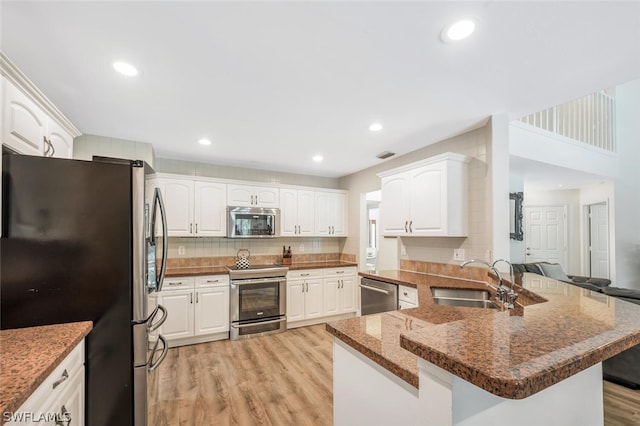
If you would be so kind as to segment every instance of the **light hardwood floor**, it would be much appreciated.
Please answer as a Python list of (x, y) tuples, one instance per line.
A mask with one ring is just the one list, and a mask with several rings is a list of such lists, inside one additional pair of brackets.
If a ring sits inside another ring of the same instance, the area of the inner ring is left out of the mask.
[[(165, 361), (149, 378), (149, 425), (195, 425), (333, 425), (332, 388), (332, 337), (322, 325), (289, 330), (284, 333), (245, 340), (213, 342), (170, 349)], [(605, 426), (640, 425), (640, 392), (604, 381)]]

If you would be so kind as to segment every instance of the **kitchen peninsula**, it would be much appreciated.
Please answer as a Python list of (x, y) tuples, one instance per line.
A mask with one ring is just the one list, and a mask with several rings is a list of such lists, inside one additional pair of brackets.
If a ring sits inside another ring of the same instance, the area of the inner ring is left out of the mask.
[(491, 289), (485, 281), (474, 278), (399, 271), (385, 271), (377, 273), (360, 273), (366, 277), (417, 288), (419, 304), (417, 308), (349, 319), (328, 324), (327, 329), (334, 337), (334, 421), (336, 425), (392, 421), (399, 424), (476, 425), (521, 424), (563, 424), (601, 425), (603, 417), (601, 362), (640, 342), (640, 306), (559, 282), (545, 288), (532, 288), (525, 277), (524, 288), (519, 288), (519, 316), (495, 309), (469, 308), (436, 305), (431, 294), (431, 287)]

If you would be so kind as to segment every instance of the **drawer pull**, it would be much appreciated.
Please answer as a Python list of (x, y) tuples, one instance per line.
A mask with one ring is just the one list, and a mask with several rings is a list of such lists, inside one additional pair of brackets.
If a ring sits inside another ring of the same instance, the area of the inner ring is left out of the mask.
[(52, 386), (53, 388), (54, 389), (69, 378), (69, 375), (67, 370), (65, 369), (62, 374), (61, 377), (61, 378), (54, 382)]
[(406, 292), (402, 293), (405, 295), (403, 296), (408, 296), (408, 293)]
[(220, 281), (217, 279), (215, 280), (208, 280), (205, 282), (210, 283), (216, 283)]
[(346, 271), (343, 270), (341, 271), (336, 271), (336, 274), (342, 274)]
[(300, 274), (300, 276), (307, 276), (311, 275), (308, 273), (304, 273), (306, 274)]
[(180, 282), (169, 282), (168, 285), (170, 286), (174, 286), (181, 285), (184, 283)]

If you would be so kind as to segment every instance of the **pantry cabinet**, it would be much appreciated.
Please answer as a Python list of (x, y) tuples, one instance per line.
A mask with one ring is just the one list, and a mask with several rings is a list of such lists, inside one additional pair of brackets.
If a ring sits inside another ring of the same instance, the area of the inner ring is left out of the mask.
[(280, 200), (281, 236), (293, 236), (310, 237), (315, 235), (315, 194), (313, 191), (284, 188), (280, 190)]
[(72, 158), (73, 144), (73, 138), (81, 134), (40, 91), (37, 87), (0, 52), (0, 67), (3, 74), (0, 78), (0, 88), (3, 95), (0, 101), (2, 114), (0, 120), (2, 124), (1, 143), (12, 150), (25, 155), (46, 156), (62, 158)]
[(227, 205), (232, 206), (254, 207), (277, 208), (279, 207), (279, 192), (278, 188), (265, 186), (253, 185), (229, 184), (227, 195)]
[(162, 291), (158, 293), (152, 293), (149, 298), (149, 310), (154, 309), (157, 304), (163, 305), (167, 310), (168, 314), (166, 320), (160, 328), (150, 336), (150, 341), (157, 339), (157, 334), (163, 335), (167, 340), (170, 347), (228, 338), (229, 326), (229, 282), (228, 275), (213, 275), (215, 276), (179, 277), (165, 279)]
[(226, 184), (204, 180), (195, 180), (176, 178), (159, 177), (156, 181), (156, 185), (161, 189), (167, 216), (167, 232), (169, 237), (184, 236), (194, 236), (201, 237), (226, 235)]
[(448, 236), (462, 237), (467, 236), (468, 228), (468, 163), (471, 158), (458, 154), (447, 153), (378, 174), (381, 178), (382, 196), (380, 207), (381, 233), (385, 236), (435, 236), (439, 237)]
[(315, 220), (315, 230), (317, 236), (347, 236), (347, 216), (346, 212), (347, 198), (346, 192), (342, 191), (315, 191), (315, 207), (316, 211)]

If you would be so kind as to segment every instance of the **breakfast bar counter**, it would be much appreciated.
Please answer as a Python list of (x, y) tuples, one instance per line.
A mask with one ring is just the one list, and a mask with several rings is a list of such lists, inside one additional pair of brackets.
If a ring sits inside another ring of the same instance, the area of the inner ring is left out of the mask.
[(369, 278), (417, 288), (419, 304), (417, 308), (366, 316), (329, 323), (326, 327), (341, 347), (365, 358), (414, 388), (422, 394), (426, 375), (445, 377), (454, 381), (459, 379), (496, 397), (508, 400), (524, 400), (586, 370), (600, 367), (602, 361), (640, 343), (640, 306), (552, 280), (545, 280), (545, 287), (539, 281), (516, 288), (519, 294), (517, 309), (511, 312), (507, 310), (447, 306), (435, 304), (431, 291), (431, 287), (495, 290), (495, 286), (479, 280), (401, 271), (384, 271), (359, 274)]

